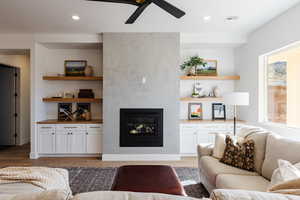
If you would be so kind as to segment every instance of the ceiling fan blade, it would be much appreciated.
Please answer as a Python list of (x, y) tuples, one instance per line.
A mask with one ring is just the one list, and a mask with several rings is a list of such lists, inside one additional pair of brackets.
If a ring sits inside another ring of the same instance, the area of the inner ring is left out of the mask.
[(149, 0), (164, 10), (172, 15), (177, 18), (181, 18), (182, 17), (186, 14), (185, 12), (181, 10), (169, 3), (164, 0)]
[(126, 22), (126, 24), (133, 24), (136, 20), (142, 13), (151, 3), (151, 1), (146, 1), (146, 2), (139, 6), (135, 11), (129, 18)]

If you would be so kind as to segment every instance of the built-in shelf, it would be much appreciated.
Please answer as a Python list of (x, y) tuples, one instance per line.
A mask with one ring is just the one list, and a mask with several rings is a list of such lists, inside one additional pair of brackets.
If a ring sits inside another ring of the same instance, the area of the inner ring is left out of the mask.
[(60, 103), (99, 103), (103, 100), (99, 98), (43, 98), (43, 102), (47, 102)]
[[(215, 124), (226, 123), (226, 124), (228, 123), (233, 124), (233, 120), (181, 120), (180, 123), (183, 124), (209, 124), (207, 123), (211, 124)], [(239, 120), (236, 121), (239, 123), (245, 123), (245, 121)]]
[(181, 76), (180, 79), (183, 80), (240, 80), (240, 76), (235, 75), (233, 76)]
[(102, 81), (103, 79), (103, 77), (101, 76), (43, 76), (43, 80), (58, 80), (75, 81)]
[(181, 100), (179, 101), (194, 102), (204, 102), (219, 101), (223, 101), (223, 98), (211, 97), (196, 98), (188, 97), (184, 97), (179, 99)]
[(46, 120), (37, 122), (37, 124), (102, 124), (103, 122), (103, 120), (101, 119), (96, 119), (88, 121), (60, 121), (56, 119), (49, 119), (51, 120)]

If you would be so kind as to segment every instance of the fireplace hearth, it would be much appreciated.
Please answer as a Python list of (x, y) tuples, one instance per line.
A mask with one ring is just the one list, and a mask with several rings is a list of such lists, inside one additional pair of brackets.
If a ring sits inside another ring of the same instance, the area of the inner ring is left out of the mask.
[(163, 147), (163, 109), (120, 109), (120, 147)]

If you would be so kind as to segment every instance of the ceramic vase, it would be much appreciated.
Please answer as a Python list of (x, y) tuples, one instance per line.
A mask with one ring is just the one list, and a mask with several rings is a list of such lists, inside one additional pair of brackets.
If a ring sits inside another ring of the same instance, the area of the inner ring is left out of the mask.
[(93, 70), (92, 66), (87, 66), (85, 69), (85, 76), (93, 76)]

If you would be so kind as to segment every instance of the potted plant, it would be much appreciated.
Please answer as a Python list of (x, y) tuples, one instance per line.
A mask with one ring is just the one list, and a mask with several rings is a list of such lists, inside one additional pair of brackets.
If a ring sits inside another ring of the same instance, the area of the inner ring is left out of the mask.
[(191, 57), (180, 66), (182, 71), (183, 70), (186, 71), (187, 75), (189, 76), (193, 76), (197, 75), (197, 66), (205, 66), (207, 64), (204, 59), (203, 59), (198, 56), (193, 56)]

